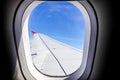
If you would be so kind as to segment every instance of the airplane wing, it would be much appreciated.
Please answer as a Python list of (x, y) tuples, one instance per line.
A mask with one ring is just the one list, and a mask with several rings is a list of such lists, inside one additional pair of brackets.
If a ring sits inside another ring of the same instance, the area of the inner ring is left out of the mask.
[(76, 71), (80, 66), (82, 61), (82, 57), (83, 53), (80, 51), (68, 45), (54, 39), (43, 34), (36, 34), (38, 33), (34, 34), (33, 39), (31, 41), (31, 51), (32, 55), (33, 63), (37, 70), (38, 70), (42, 73), (46, 75), (55, 76), (64, 76), (69, 75)]

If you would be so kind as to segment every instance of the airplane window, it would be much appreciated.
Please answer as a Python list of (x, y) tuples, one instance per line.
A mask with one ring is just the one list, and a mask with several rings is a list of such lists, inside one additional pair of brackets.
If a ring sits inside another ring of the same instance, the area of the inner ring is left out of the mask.
[(83, 49), (84, 40), (85, 26), (85, 22), (82, 14), (80, 10), (75, 6), (72, 3), (60, 1), (61, 2), (55, 1), (49, 2), (44, 2), (40, 4), (32, 10), (32, 11), (29, 18), (28, 25), (29, 39), (31, 46), (30, 44), (31, 49), (31, 53), (34, 66), (42, 73), (47, 75), (54, 76), (66, 76), (71, 74), (77, 70), (80, 66), (82, 61)]
[[(67, 79), (69, 80), (69, 77), (71, 77), (75, 80), (79, 78), (84, 72), (87, 64), (88, 53), (89, 49), (91, 30), (91, 24), (89, 15), (86, 9), (80, 2), (76, 1), (33, 1), (26, 9), (23, 15), (22, 20), (22, 35), (20, 39), (19, 48), (19, 50), (18, 50), (24, 75), (27, 76), (28, 80), (31, 80), (31, 74), (35, 79), (40, 80), (62, 80)], [(30, 73), (30, 75), (27, 74)], [(74, 78), (72, 77), (75, 76)]]

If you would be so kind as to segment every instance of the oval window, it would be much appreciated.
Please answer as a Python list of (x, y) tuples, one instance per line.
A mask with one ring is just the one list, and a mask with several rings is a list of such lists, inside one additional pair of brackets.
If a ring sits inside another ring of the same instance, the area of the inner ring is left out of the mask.
[[(40, 80), (38, 79), (45, 80), (62, 80), (68, 78), (72, 75), (76, 75), (78, 76), (73, 79), (78, 79), (83, 73), (85, 69), (87, 62), (89, 45), (91, 28), (90, 27), (90, 19), (88, 14), (85, 8), (77, 1), (33, 1), (26, 9), (23, 15), (22, 22), (22, 35), (19, 46), (19, 53), (21, 61), (24, 60), (21, 65), (22, 65), (23, 70), (24, 68), (23, 73), (28, 76), (28, 80), (31, 74), (35, 79)], [(26, 74), (26, 73), (30, 72), (30, 75)], [(26, 57), (23, 59), (24, 55)]]
[(37, 70), (46, 75), (53, 76), (66, 76), (71, 74), (77, 70), (80, 66), (82, 61), (83, 50), (84, 42), (85, 24), (85, 21), (83, 16), (80, 10), (75, 6), (71, 3), (67, 2), (63, 2), (51, 1), (49, 2), (44, 2), (35, 7), (32, 11), (29, 18), (28, 23), (28, 28), (29, 36), (31, 51), (32, 59), (33, 63)]

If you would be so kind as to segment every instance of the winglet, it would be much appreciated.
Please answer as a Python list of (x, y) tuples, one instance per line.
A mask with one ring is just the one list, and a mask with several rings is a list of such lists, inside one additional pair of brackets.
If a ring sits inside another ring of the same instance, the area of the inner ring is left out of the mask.
[(37, 33), (35, 31), (31, 31), (33, 35)]

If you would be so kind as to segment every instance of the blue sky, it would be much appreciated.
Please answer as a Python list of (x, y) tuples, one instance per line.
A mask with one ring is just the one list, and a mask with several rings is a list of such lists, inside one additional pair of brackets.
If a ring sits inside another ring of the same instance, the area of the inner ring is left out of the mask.
[(35, 31), (35, 32), (44, 34), (55, 39), (72, 46), (79, 49), (83, 49), (84, 40), (85, 24), (83, 16), (78, 8), (76, 7), (72, 4), (68, 2), (63, 1), (59, 2), (59, 1), (54, 2), (52, 1), (47, 1), (49, 2), (44, 2), (40, 4), (31, 12), (28, 24), (29, 36), (31, 38), (32, 38), (32, 34), (31, 31)]

